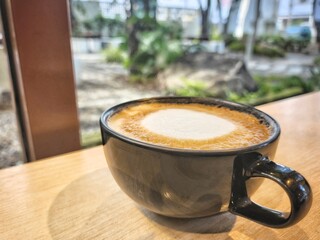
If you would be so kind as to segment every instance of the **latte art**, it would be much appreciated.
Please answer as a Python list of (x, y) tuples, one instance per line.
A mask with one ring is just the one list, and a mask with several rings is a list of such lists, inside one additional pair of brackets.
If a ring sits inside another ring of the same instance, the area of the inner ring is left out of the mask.
[(172, 103), (146, 103), (138, 105), (130, 106), (112, 115), (108, 122), (109, 127), (115, 131), (128, 137), (152, 144), (175, 148), (206, 150), (219, 150), (245, 147), (260, 143), (268, 139), (270, 135), (270, 131), (268, 127), (252, 115), (227, 108), (195, 103), (186, 104)]
[(211, 114), (201, 112), (192, 110), (184, 109), (164, 109), (149, 114), (144, 117), (141, 122), (141, 126), (144, 127), (151, 132), (165, 136), (173, 138), (181, 139), (185, 139), (204, 140), (214, 138), (223, 135), (227, 134), (233, 131), (236, 127), (233, 123), (222, 118), (217, 117)]

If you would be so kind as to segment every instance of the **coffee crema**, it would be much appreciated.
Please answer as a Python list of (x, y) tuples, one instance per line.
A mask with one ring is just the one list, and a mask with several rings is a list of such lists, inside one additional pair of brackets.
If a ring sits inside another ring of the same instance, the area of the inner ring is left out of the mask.
[(245, 147), (257, 144), (267, 140), (270, 136), (270, 129), (258, 119), (252, 115), (223, 107), (193, 103), (186, 104), (174, 103), (144, 103), (139, 105), (129, 106), (114, 114), (108, 121), (108, 125), (115, 131), (130, 138), (153, 144), (174, 148), (201, 150), (218, 150), (231, 149)]

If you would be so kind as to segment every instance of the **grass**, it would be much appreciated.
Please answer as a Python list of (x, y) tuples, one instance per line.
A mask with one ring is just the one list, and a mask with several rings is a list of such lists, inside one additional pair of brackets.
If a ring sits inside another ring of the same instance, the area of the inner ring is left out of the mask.
[[(270, 58), (283, 57), (285, 56), (285, 51), (279, 47), (278, 46), (274, 46), (263, 43), (259, 43), (254, 45), (254, 54), (262, 56), (265, 56)], [(246, 47), (244, 42), (239, 40), (233, 42), (228, 46), (229, 50), (236, 52), (244, 52)]]
[(83, 133), (81, 136), (81, 146), (85, 148), (96, 146), (100, 145), (102, 142), (101, 135), (100, 131), (96, 131), (98, 132)]
[(320, 66), (320, 56), (319, 56), (315, 58), (314, 61), (314, 65), (316, 66)]
[(274, 101), (293, 96), (301, 94), (312, 91), (312, 86), (311, 88), (310, 83), (297, 76), (255, 76), (254, 79), (258, 85), (258, 91), (254, 92), (246, 92), (239, 94), (232, 92), (227, 92), (227, 100), (233, 101), (245, 104), (252, 105), (257, 105)]
[[(315, 85), (313, 80), (309, 79), (306, 81), (301, 78), (297, 76), (254, 76), (254, 80), (256, 81), (258, 86), (258, 90), (254, 92), (245, 91), (242, 93), (238, 93), (230, 91), (225, 91), (226, 98), (224, 99), (232, 101), (250, 105), (257, 105), (293, 96), (312, 91)], [(191, 80), (186, 79), (183, 86), (176, 89), (172, 93), (177, 96), (204, 97), (216, 97), (214, 93), (208, 91), (207, 86), (204, 82)]]
[(119, 63), (123, 63), (125, 62), (127, 57), (125, 52), (120, 49), (120, 48), (109, 46), (103, 50), (103, 54), (107, 62)]
[(208, 87), (207, 86), (204, 82), (200, 81), (185, 79), (183, 81), (184, 85), (182, 87), (178, 88), (173, 91), (173, 94), (177, 96), (198, 97), (209, 97), (210, 95), (207, 90)]
[(293, 87), (288, 89), (284, 89), (283, 91), (277, 93), (273, 93), (271, 92), (265, 95), (260, 97), (256, 97), (256, 94), (252, 93), (250, 93), (244, 96), (239, 96), (238, 94), (230, 93), (229, 94), (227, 98), (228, 100), (248, 105), (255, 106), (263, 104), (270, 102), (287, 98), (293, 96), (299, 95), (304, 93), (300, 87)]

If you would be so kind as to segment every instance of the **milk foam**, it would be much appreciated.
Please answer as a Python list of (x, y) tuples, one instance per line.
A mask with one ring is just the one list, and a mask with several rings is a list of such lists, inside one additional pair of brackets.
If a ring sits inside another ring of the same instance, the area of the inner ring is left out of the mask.
[(210, 139), (224, 135), (229, 133), (235, 130), (236, 126), (232, 122), (222, 118), (215, 116), (211, 114), (192, 110), (184, 109), (174, 109), (165, 109), (156, 111), (146, 115), (141, 121), (141, 125), (150, 131), (164, 136), (173, 138), (182, 139), (186, 139), (201, 140)]

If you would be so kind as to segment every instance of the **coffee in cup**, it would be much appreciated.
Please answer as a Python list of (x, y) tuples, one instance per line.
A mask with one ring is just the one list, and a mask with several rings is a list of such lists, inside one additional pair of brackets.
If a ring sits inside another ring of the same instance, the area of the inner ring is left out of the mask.
[(175, 103), (144, 103), (136, 105), (129, 106), (114, 114), (108, 121), (108, 125), (116, 131), (128, 137), (152, 144), (175, 148), (206, 150), (218, 150), (239, 148), (257, 144), (267, 140), (270, 136), (270, 130), (264, 121), (250, 114), (234, 110), (220, 106), (208, 105), (193, 103), (189, 104), (183, 103), (179, 104)]

